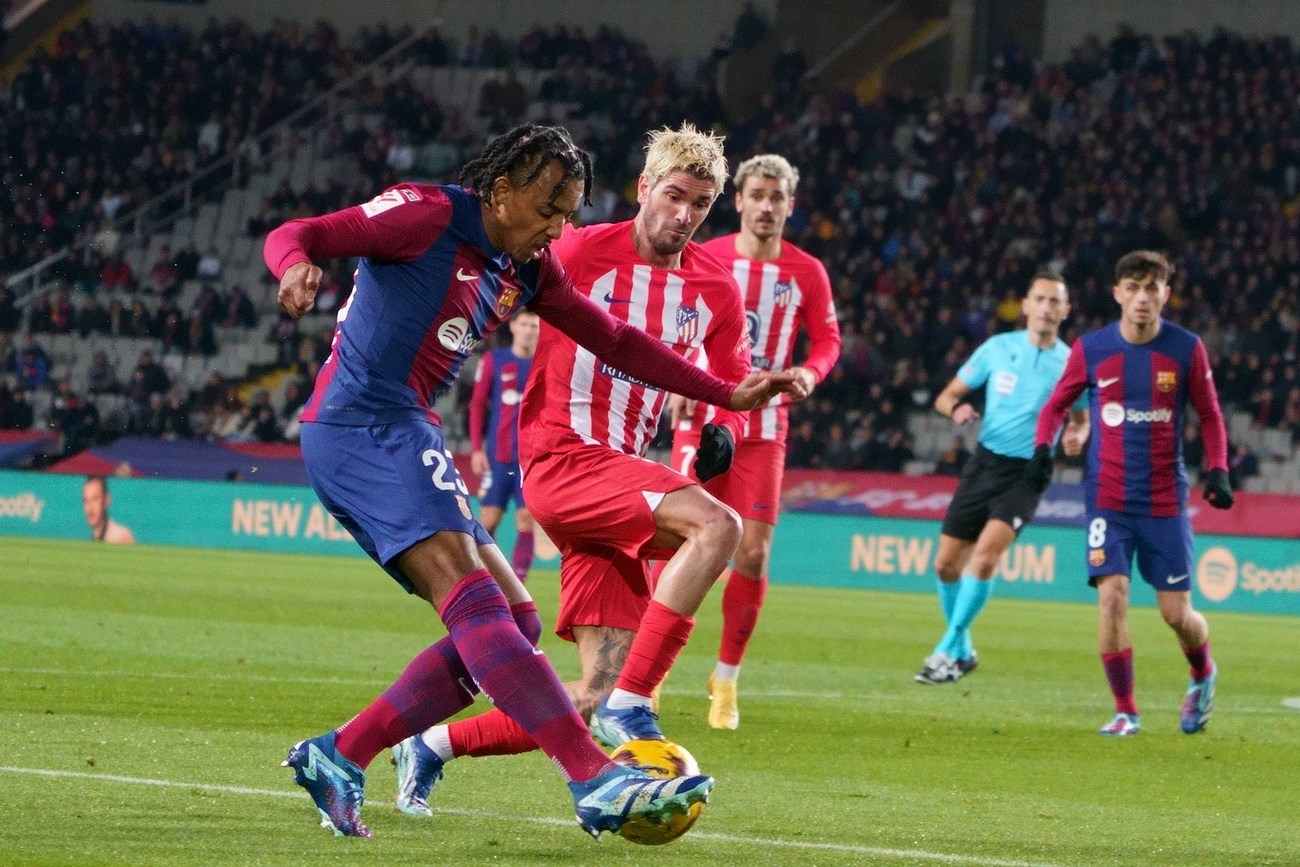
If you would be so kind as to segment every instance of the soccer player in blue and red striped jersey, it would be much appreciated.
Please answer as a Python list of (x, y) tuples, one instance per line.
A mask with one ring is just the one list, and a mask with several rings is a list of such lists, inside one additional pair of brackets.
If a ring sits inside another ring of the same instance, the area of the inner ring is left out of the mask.
[(1226, 509), (1234, 502), (1227, 475), (1226, 433), (1204, 343), (1193, 333), (1159, 316), (1170, 294), (1171, 265), (1162, 254), (1141, 250), (1124, 255), (1117, 264), (1113, 296), (1122, 309), (1119, 322), (1085, 335), (1074, 344), (1061, 377), (1041, 416), (1036, 432), (1035, 453), (1025, 471), (1026, 481), (1040, 491), (1048, 486), (1052, 469), (1051, 445), (1069, 407), (1085, 389), (1089, 390), (1094, 433), (1088, 446), (1086, 483), (1088, 572), (1099, 598), (1099, 643), (1103, 666), (1115, 700), (1116, 716), (1100, 730), (1103, 735), (1126, 736), (1139, 732), (1140, 720), (1134, 693), (1133, 651), (1127, 621), (1131, 566), (1134, 555), (1142, 578), (1154, 588), (1160, 613), (1178, 637), (1191, 669), (1191, 682), (1180, 713), (1180, 728), (1189, 734), (1203, 730), (1210, 716), (1218, 669), (1210, 654), (1208, 622), (1190, 603), (1190, 576), (1193, 560), (1193, 542), (1188, 507), (1188, 481), (1183, 461), (1181, 432), (1189, 400), (1198, 414), (1207, 467), (1204, 497), (1213, 508)]
[(469, 433), (471, 445), (471, 467), (481, 480), (478, 496), (480, 501), (479, 521), (493, 537), (511, 499), (515, 502), (516, 541), (511, 556), (511, 564), (520, 581), (525, 581), (534, 556), (534, 521), (524, 501), (518, 451), (519, 407), (537, 346), (540, 329), (539, 316), (527, 310), (519, 310), (510, 321), (511, 345), (484, 353), (476, 372), (469, 410)]
[(314, 258), (360, 257), (353, 293), (339, 311), (333, 345), (302, 415), (301, 443), (309, 477), (320, 499), (370, 556), (408, 591), (434, 606), (450, 634), (418, 655), (393, 685), (346, 725), (293, 746), (285, 762), (316, 803), (326, 828), (343, 835), (370, 836), (359, 814), (364, 798), (364, 769), (379, 752), (467, 707), (480, 689), (535, 740), (569, 782), (580, 827), (594, 836), (619, 829), (632, 816), (664, 817), (705, 799), (714, 782), (703, 775), (662, 781), (610, 762), (593, 740), (545, 657), (534, 647), (542, 626), (526, 590), (469, 508), (468, 491), (450, 459), (432, 400), (451, 386), (473, 347), (523, 305), (598, 357), (639, 379), (739, 411), (752, 409), (774, 398), (776, 374), (752, 374), (737, 386), (700, 370), (643, 331), (617, 319), (579, 293), (549, 248), (590, 191), (590, 160), (560, 127), (522, 125), (494, 139), (461, 172), (461, 186), (399, 184), (365, 204), (320, 217), (290, 221), (268, 235), (263, 259), (279, 281), (279, 304), (295, 319), (311, 309), (322, 273)]

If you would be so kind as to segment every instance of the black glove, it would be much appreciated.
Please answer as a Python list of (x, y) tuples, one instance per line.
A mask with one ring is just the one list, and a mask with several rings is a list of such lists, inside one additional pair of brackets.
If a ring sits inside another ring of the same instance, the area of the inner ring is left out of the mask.
[(1051, 481), (1053, 470), (1053, 458), (1051, 446), (1041, 445), (1036, 447), (1033, 456), (1025, 467), (1023, 474), (1023, 481), (1031, 489), (1040, 494), (1045, 491)]
[(1233, 506), (1234, 500), (1227, 472), (1222, 469), (1209, 469), (1205, 475), (1205, 484), (1203, 494), (1204, 499), (1214, 508), (1225, 510)]
[(731, 466), (735, 448), (732, 436), (726, 429), (714, 424), (706, 424), (701, 431), (700, 446), (692, 467), (696, 476), (701, 482), (705, 482), (726, 472)]

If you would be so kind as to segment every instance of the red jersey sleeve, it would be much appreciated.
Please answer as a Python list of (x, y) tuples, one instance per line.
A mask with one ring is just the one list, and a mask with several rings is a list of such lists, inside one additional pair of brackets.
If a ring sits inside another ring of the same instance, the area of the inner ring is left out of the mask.
[(826, 270), (820, 261), (814, 260), (816, 279), (813, 286), (809, 287), (805, 300), (804, 323), (810, 340), (808, 356), (801, 365), (813, 371), (818, 383), (822, 382), (838, 360), (841, 349), (841, 338), (837, 314), (834, 305), (830, 283)]
[(482, 356), (475, 376), (469, 409), (469, 433), (472, 451), (481, 451), (484, 447), (484, 437), (488, 418), (493, 376), (493, 355), (489, 352)]
[(400, 262), (415, 259), (430, 247), (451, 221), (453, 203), (442, 190), (435, 186), (401, 184), (387, 190), (368, 202), (318, 217), (290, 220), (269, 233), (264, 245), (264, 262), (278, 281), (291, 265), (318, 259), (365, 257), (381, 261)]
[(1227, 470), (1227, 436), (1207, 353), (1202, 341), (1197, 339), (1193, 352), (1189, 384), (1189, 397), (1199, 416), (1202, 441), (1204, 449), (1206, 468)]
[(696, 367), (640, 329), (618, 320), (577, 291), (568, 275), (555, 257), (548, 252), (542, 262), (539, 289), (528, 306), (548, 323), (604, 361), (613, 365), (625, 373), (661, 390), (680, 393), (690, 398), (725, 407), (729, 405), (734, 385)]
[(1081, 338), (1073, 344), (1064, 369), (1050, 397), (1040, 412), (1035, 438), (1035, 447), (1053, 444), (1060, 429), (1071, 407), (1080, 395), (1089, 385)]

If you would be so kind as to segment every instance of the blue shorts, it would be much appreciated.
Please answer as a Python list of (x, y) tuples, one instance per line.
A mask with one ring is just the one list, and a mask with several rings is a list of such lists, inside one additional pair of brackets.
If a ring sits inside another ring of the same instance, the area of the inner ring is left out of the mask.
[(518, 462), (505, 462), (491, 461), (487, 474), (482, 478), (478, 494), (481, 506), (498, 508), (504, 511), (508, 506), (512, 498), (518, 508), (525, 508), (522, 486), (522, 478)]
[(442, 429), (428, 421), (406, 421), (363, 427), (310, 423), (302, 425), (301, 445), (309, 479), (320, 501), (373, 559), (409, 592), (413, 587), (392, 563), (399, 555), (417, 543), (445, 530), (470, 534), (478, 546), (493, 544), (490, 536), (474, 517), (469, 504), (469, 493), (446, 448)]
[(1185, 514), (1169, 517), (1140, 516), (1104, 509), (1088, 511), (1086, 528), (1089, 583), (1095, 587), (1097, 578), (1113, 574), (1131, 575), (1133, 558), (1136, 553), (1138, 570), (1144, 580), (1158, 591), (1188, 591), (1191, 587), (1189, 577), (1194, 560), (1192, 531), (1189, 517)]

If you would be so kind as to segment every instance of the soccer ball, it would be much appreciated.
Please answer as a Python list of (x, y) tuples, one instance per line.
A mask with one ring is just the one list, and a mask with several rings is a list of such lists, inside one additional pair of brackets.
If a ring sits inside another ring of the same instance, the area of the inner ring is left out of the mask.
[[(610, 757), (616, 762), (634, 767), (647, 774), (664, 779), (700, 773), (699, 765), (690, 752), (683, 747), (670, 741), (654, 739), (637, 739), (627, 742), (610, 753)], [(672, 842), (682, 836), (695, 824), (702, 812), (704, 803), (697, 803), (690, 806), (685, 814), (671, 815), (660, 819), (640, 818), (625, 823), (619, 831), (619, 835), (633, 843), (644, 845), (660, 845)]]

